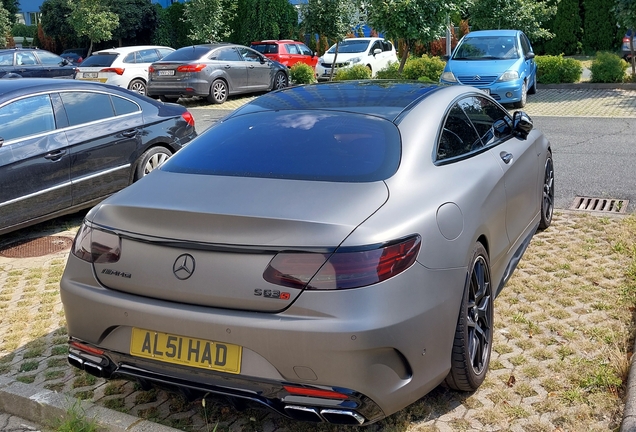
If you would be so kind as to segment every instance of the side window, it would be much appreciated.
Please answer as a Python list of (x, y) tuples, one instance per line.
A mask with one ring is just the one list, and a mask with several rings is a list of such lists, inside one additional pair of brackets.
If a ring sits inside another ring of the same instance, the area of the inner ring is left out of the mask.
[(38, 63), (34, 55), (30, 52), (18, 52), (17, 55), (17, 65), (34, 65), (38, 64)]
[(55, 130), (55, 122), (52, 105), (49, 95), (39, 95), (21, 99), (3, 106), (0, 110), (0, 136), (6, 141)]
[(123, 63), (136, 63), (136, 53), (134, 52), (130, 52), (132, 53), (127, 54), (123, 60)]
[(471, 122), (477, 131), (481, 139), (483, 146), (488, 146), (497, 141), (499, 137), (495, 136), (495, 132), (492, 125), (498, 120), (504, 120), (507, 124), (510, 121), (507, 113), (491, 101), (482, 97), (475, 96), (463, 99), (458, 103), (464, 111)]
[(60, 94), (62, 100), (66, 111), (70, 126), (73, 126), (112, 117), (115, 115), (110, 99), (109, 95), (100, 93), (80, 92), (65, 92)]
[(303, 44), (297, 44), (297, 46), (299, 49), (302, 55), (306, 55), (311, 56), (313, 55), (313, 53), (310, 48)]
[(0, 66), (12, 66), (13, 64), (13, 51), (9, 53), (1, 54), (0, 57)]
[(481, 143), (478, 135), (467, 116), (459, 105), (455, 104), (450, 110), (443, 127), (438, 145), (437, 156), (438, 161), (459, 156), (469, 153), (473, 149), (474, 145)]
[(298, 49), (297, 45), (293, 44), (285, 44), (286, 49), (289, 54), (299, 55), (300, 53), (300, 51)]
[(164, 57), (174, 51), (166, 48), (158, 48), (159, 56), (160, 59)]
[(140, 109), (138, 105), (131, 101), (117, 96), (111, 95), (111, 99), (115, 111), (115, 115), (121, 115), (128, 114), (140, 111)]
[(373, 54), (374, 53), (376, 49), (378, 49), (382, 50), (382, 46), (380, 41), (376, 41), (372, 46), (369, 52), (371, 54)]
[(252, 62), (261, 62), (261, 55), (257, 52), (247, 48), (238, 48), (239, 51), (242, 57), (245, 61)]
[(60, 57), (54, 54), (47, 52), (43, 51), (39, 51), (37, 54), (40, 59), (40, 62), (45, 65), (58, 65), (62, 63), (63, 59)]
[(524, 34), (521, 34), (521, 43), (523, 51), (524, 56), (531, 52), (532, 52), (532, 50), (529, 42), (527, 38)]
[(215, 51), (209, 58), (213, 60), (228, 61), (242, 61), (239, 55), (234, 48), (225, 48)]
[(382, 43), (382, 47), (383, 51), (392, 51), (392, 45), (389, 41), (383, 40)]
[(137, 61), (139, 63), (151, 63), (160, 60), (160, 58), (156, 50), (154, 49), (144, 49), (146, 50), (141, 50), (136, 54), (138, 54)]

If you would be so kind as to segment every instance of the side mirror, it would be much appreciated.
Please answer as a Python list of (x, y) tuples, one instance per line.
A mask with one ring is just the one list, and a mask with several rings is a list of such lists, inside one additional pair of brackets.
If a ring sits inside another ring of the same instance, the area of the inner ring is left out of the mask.
[(535, 54), (532, 52), (530, 52), (525, 56), (527, 60), (533, 59), (535, 58)]
[(377, 48), (373, 51), (373, 54), (374, 56), (381, 53), (382, 51), (381, 49)]
[(4, 140), (1, 136), (0, 139), (0, 146), (1, 148), (4, 143)]
[(317, 56), (317, 52), (314, 51), (314, 53), (313, 51), (311, 57), (313, 58)]
[(533, 128), (533, 123), (531, 119), (525, 112), (521, 111), (516, 111), (513, 116), (513, 133), (518, 137), (525, 140)]

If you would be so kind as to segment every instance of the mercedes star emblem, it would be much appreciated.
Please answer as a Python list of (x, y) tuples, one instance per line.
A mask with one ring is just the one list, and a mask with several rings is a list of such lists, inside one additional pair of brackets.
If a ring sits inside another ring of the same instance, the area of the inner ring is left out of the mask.
[(189, 278), (194, 273), (195, 267), (195, 260), (192, 255), (188, 254), (181, 254), (175, 261), (173, 267), (173, 272), (176, 277), (180, 280), (185, 280)]

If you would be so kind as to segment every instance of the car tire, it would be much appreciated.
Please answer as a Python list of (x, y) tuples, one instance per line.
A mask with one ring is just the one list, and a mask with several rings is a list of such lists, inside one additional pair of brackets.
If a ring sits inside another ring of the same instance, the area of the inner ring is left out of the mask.
[(533, 83), (529, 90), (528, 89), (528, 94), (536, 94), (537, 90), (537, 82), (536, 71), (533, 78)]
[(543, 230), (547, 228), (551, 225), (554, 207), (554, 175), (553, 162), (551, 152), (548, 152), (548, 156), (545, 163), (544, 178), (542, 193), (541, 210), (541, 217), (539, 227), (539, 229)]
[(282, 72), (277, 72), (274, 78), (273, 87), (274, 90), (277, 90), (285, 88), (288, 86), (288, 79), (286, 75)]
[(454, 390), (465, 391), (475, 391), (483, 382), (487, 372), (490, 359), (493, 337), (493, 328), (494, 304), (491, 275), (488, 255), (483, 245), (478, 242), (474, 247), (463, 295), (452, 348), (451, 359), (451, 369), (445, 380), (447, 386)]
[(146, 83), (141, 79), (134, 79), (129, 83), (128, 88), (130, 90), (140, 94), (145, 95), (147, 94), (147, 90)]
[(220, 79), (215, 79), (211, 85), (209, 94), (207, 97), (208, 102), (215, 104), (223, 104), (227, 100), (228, 94), (228, 85), (224, 80)]
[(524, 81), (522, 85), (521, 93), (521, 97), (520, 101), (514, 103), (514, 107), (517, 108), (521, 108), (525, 107), (527, 98), (527, 83)]
[(172, 96), (160, 95), (159, 98), (162, 102), (175, 103), (178, 101), (179, 97), (177, 96)]
[(134, 180), (136, 181), (142, 178), (150, 172), (163, 164), (172, 154), (170, 150), (164, 147), (154, 147), (149, 149), (140, 156), (136, 167)]

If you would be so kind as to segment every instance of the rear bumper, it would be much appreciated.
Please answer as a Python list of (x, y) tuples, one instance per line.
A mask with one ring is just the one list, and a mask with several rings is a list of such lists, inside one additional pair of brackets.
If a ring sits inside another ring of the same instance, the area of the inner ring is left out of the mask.
[(147, 92), (148, 96), (179, 96), (184, 97), (201, 96), (205, 96), (209, 95), (210, 87), (210, 83), (204, 80), (188, 80), (181, 82), (164, 82), (153, 80), (149, 80), (147, 87)]
[[(284, 414), (297, 418), (295, 409), (286, 410), (288, 404), (318, 411), (317, 417), (324, 418), (321, 410), (336, 409), (351, 410), (363, 417), (365, 424), (376, 421), (414, 402), (438, 385), (448, 373), (453, 339), (466, 273), (464, 268), (434, 271), (417, 264), (397, 277), (369, 287), (337, 292), (305, 292), (287, 311), (280, 313), (260, 313), (219, 309), (155, 300), (106, 289), (97, 283), (91, 266), (71, 254), (61, 284), (61, 293), (70, 337), (105, 350), (103, 369), (107, 376), (121, 375), (149, 381), (254, 400)], [(134, 357), (129, 354), (133, 327), (242, 346), (241, 374), (210, 371)], [(296, 385), (339, 390), (351, 396), (345, 400), (289, 395), (281, 388), (286, 382)]]

